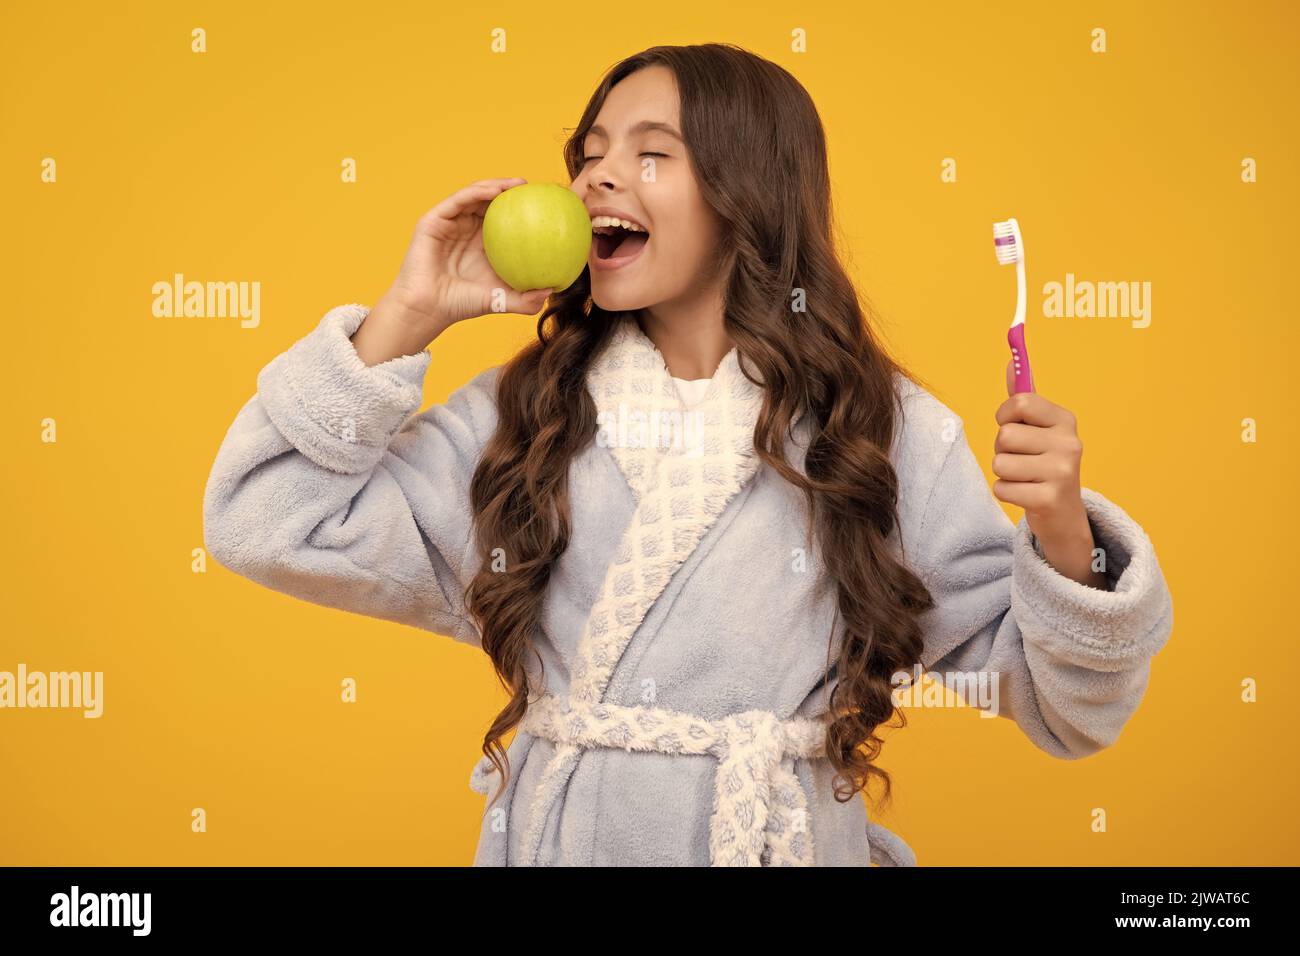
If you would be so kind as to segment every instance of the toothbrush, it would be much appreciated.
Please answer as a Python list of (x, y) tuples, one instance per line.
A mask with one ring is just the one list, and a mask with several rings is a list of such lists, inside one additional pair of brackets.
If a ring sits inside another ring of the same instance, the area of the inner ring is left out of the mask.
[(1012, 352), (1014, 367), (1014, 393), (1034, 391), (1033, 382), (1025, 340), (1026, 290), (1024, 245), (1019, 225), (1015, 217), (1003, 221), (996, 221), (993, 226), (996, 258), (1000, 265), (1016, 264), (1018, 296), (1015, 315), (1007, 334), (1007, 340)]

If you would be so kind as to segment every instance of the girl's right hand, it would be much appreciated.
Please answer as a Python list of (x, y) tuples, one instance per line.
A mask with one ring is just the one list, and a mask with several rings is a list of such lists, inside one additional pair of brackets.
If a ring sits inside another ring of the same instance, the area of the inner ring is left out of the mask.
[(521, 177), (480, 180), (453, 193), (420, 218), (398, 275), (386, 297), (433, 338), (450, 325), (467, 318), (500, 312), (534, 315), (541, 309), (551, 289), (515, 291), (494, 272), (485, 255), (482, 238), (482, 220), (490, 201), (506, 189), (527, 182)]

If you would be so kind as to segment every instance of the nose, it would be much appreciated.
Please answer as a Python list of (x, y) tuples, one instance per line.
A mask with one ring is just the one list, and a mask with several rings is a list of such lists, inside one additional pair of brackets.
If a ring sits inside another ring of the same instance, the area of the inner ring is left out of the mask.
[(596, 179), (579, 177), (570, 184), (571, 191), (586, 203), (598, 202), (615, 194), (619, 191), (613, 184), (613, 180), (607, 177)]
[(624, 173), (631, 175), (631, 171), (626, 170), (615, 149), (609, 149), (601, 156), (588, 164), (585, 171), (588, 188), (594, 191), (617, 191), (626, 185), (622, 177)]
[(603, 158), (577, 175), (571, 184), (571, 189), (581, 198), (584, 193), (588, 194), (602, 191), (609, 192), (618, 191), (618, 178), (610, 172), (608, 166)]
[(588, 178), (588, 186), (594, 190), (606, 189), (611, 190), (615, 188), (615, 179), (609, 171), (609, 167), (602, 158), (591, 171)]

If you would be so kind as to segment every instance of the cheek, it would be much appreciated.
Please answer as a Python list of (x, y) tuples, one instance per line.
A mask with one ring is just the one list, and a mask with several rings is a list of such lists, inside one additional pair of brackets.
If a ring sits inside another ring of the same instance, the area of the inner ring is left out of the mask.
[(672, 263), (672, 268), (682, 276), (694, 276), (702, 267), (715, 248), (714, 230), (707, 217), (693, 210), (684, 215), (679, 214), (672, 217), (666, 228), (657, 231), (665, 241), (661, 242), (656, 250), (658, 260)]
[(699, 258), (701, 247), (700, 238), (686, 223), (677, 225), (669, 234), (671, 240), (663, 243), (658, 250), (661, 260), (671, 262), (675, 271), (693, 270)]

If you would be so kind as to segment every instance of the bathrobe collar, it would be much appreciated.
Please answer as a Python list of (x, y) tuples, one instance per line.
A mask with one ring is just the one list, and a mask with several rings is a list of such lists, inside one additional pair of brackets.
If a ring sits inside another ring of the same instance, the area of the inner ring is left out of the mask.
[(723, 357), (700, 402), (685, 408), (662, 354), (631, 314), (623, 313), (587, 373), (587, 387), (596, 405), (599, 429), (596, 442), (611, 453), (637, 501), (636, 512), (621, 541), (616, 560), (608, 570), (601, 596), (591, 612), (574, 665), (572, 695), (591, 702), (601, 701), (612, 672), (640, 621), (728, 504), (754, 475), (760, 462), (753, 444), (754, 428), (766, 391), (743, 374), (735, 346)]

